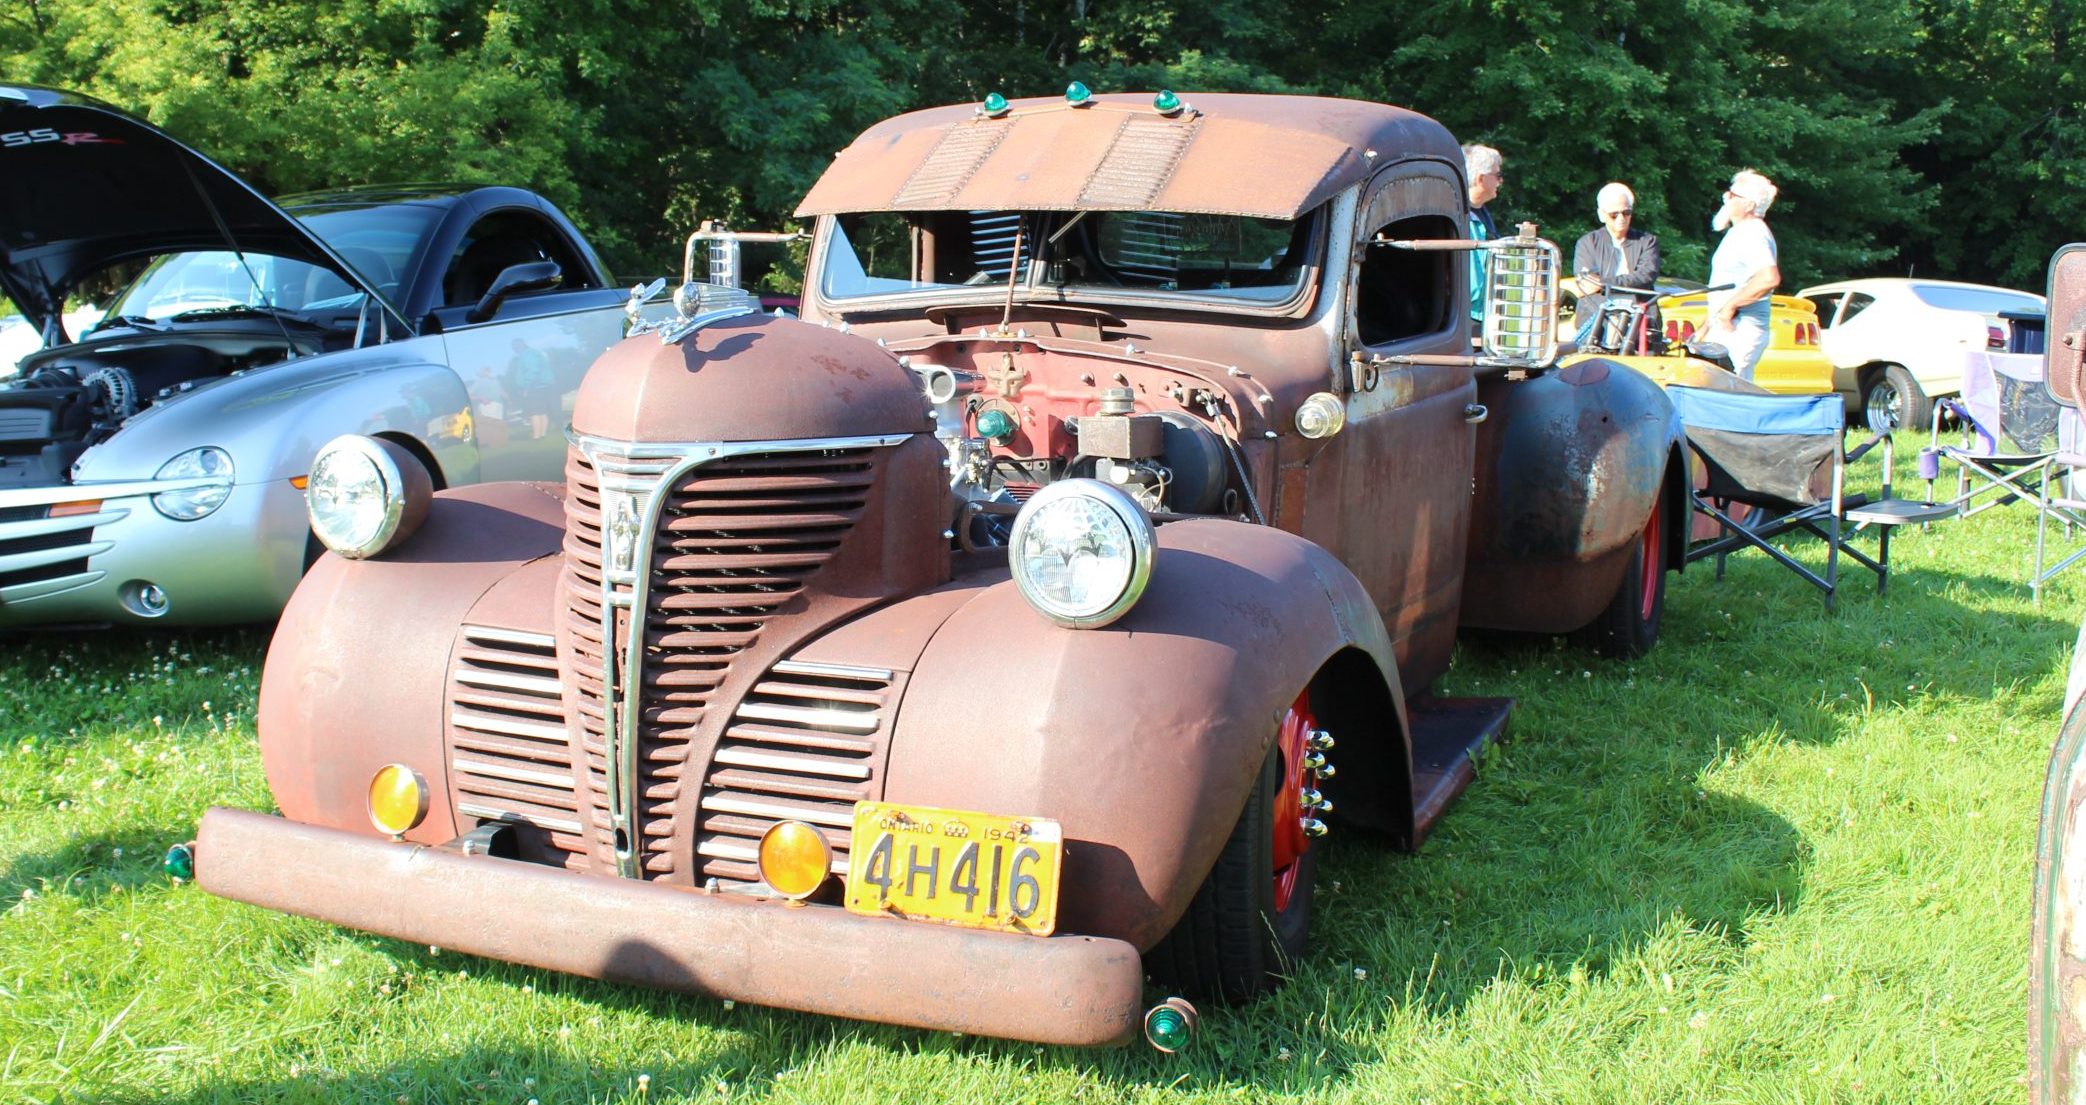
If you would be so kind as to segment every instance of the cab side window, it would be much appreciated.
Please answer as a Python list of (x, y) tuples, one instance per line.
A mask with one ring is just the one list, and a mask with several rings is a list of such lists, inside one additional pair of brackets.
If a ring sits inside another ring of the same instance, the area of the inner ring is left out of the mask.
[(1848, 294), (1839, 322), (1844, 323), (1852, 319), (1875, 302), (1875, 297), (1857, 292)]
[(512, 210), (490, 213), (473, 225), (459, 244), (443, 277), (443, 305), (448, 306), (469, 306), (478, 302), (502, 271), (513, 265), (544, 260), (556, 261), (563, 273), (560, 291), (593, 287), (587, 268), (552, 223), (533, 211)]
[[(1454, 286), (1452, 263), (1462, 263), (1463, 253), (1404, 250), (1376, 244), (1364, 244), (1355, 293), (1356, 332), (1364, 345), (1377, 346), (1447, 330), (1453, 323), (1452, 302)], [(1419, 215), (1395, 220), (1375, 229), (1365, 240), (1454, 239), (1464, 235), (1454, 220), (1440, 215)]]

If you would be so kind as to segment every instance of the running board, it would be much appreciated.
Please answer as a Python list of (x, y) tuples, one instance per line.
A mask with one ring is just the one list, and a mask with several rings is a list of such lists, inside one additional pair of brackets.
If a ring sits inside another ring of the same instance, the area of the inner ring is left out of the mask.
[(1514, 699), (1499, 697), (1467, 697), (1447, 698), (1423, 695), (1408, 701), (1407, 708), (1411, 730), (1412, 760), (1413, 828), (1410, 849), (1417, 850), (1448, 807), (1475, 777), (1475, 758), (1487, 744), (1503, 738)]

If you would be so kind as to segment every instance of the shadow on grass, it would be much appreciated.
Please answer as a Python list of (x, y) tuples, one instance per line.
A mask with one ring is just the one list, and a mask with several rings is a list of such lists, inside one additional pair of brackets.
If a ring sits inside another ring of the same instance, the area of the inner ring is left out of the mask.
[(338, 1072), (318, 1063), (271, 1078), (216, 1082), (186, 1093), (171, 1094), (162, 1089), (111, 1090), (67, 1100), (89, 1100), (116, 1105), (262, 1105), (343, 1101), (372, 1102), (522, 1102), (533, 1099), (549, 1102), (721, 1099), (716, 1087), (722, 1083), (735, 1095), (763, 1090), (773, 1076), (748, 1081), (745, 1075), (759, 1065), (751, 1052), (731, 1046), (698, 1061), (669, 1060), (642, 1066), (591, 1062), (556, 1053), (556, 1041), (545, 1041), (542, 1050), (529, 1052), (492, 1047), (469, 1047), (373, 1069)]
[(195, 825), (179, 826), (140, 826), (115, 834), (76, 836), (54, 851), (19, 856), (0, 873), (0, 903), (20, 899), (24, 890), (67, 894), (89, 905), (110, 894), (168, 883), (162, 862), (169, 845), (194, 838)]

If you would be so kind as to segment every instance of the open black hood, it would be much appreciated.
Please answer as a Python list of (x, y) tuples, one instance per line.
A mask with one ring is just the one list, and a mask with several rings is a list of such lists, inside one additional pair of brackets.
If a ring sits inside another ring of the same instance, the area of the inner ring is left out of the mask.
[(362, 280), (310, 231), (226, 169), (145, 122), (90, 98), (34, 86), (0, 84), (0, 287), (41, 331), (62, 310), (64, 297), (75, 283), (116, 261), (171, 252), (230, 248), (293, 258), (334, 270), (354, 286), (367, 290)]

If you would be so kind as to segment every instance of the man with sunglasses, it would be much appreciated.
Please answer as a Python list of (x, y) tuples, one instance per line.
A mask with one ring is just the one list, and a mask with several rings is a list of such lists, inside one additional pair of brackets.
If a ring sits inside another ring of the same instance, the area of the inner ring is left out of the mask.
[(1633, 227), (1635, 193), (1620, 181), (1604, 185), (1597, 194), (1597, 212), (1603, 226), (1584, 235), (1575, 245), (1573, 269), (1579, 281), (1581, 296), (1578, 303), (1579, 335), (1582, 342), (1590, 335), (1600, 337), (1603, 348), (1620, 348), (1624, 335), (1609, 336), (1594, 334), (1608, 300), (1627, 305), (1632, 299), (1626, 295), (1607, 296), (1602, 293), (1610, 285), (1651, 289), (1660, 274), (1660, 257), (1656, 236)]
[(1769, 339), (1772, 295), (1781, 278), (1776, 241), (1764, 218), (1778, 191), (1772, 181), (1750, 168), (1735, 174), (1722, 198), (1722, 206), (1712, 220), (1712, 228), (1725, 233), (1711, 259), (1709, 309), (1705, 338), (1725, 345), (1737, 374), (1750, 380)]

